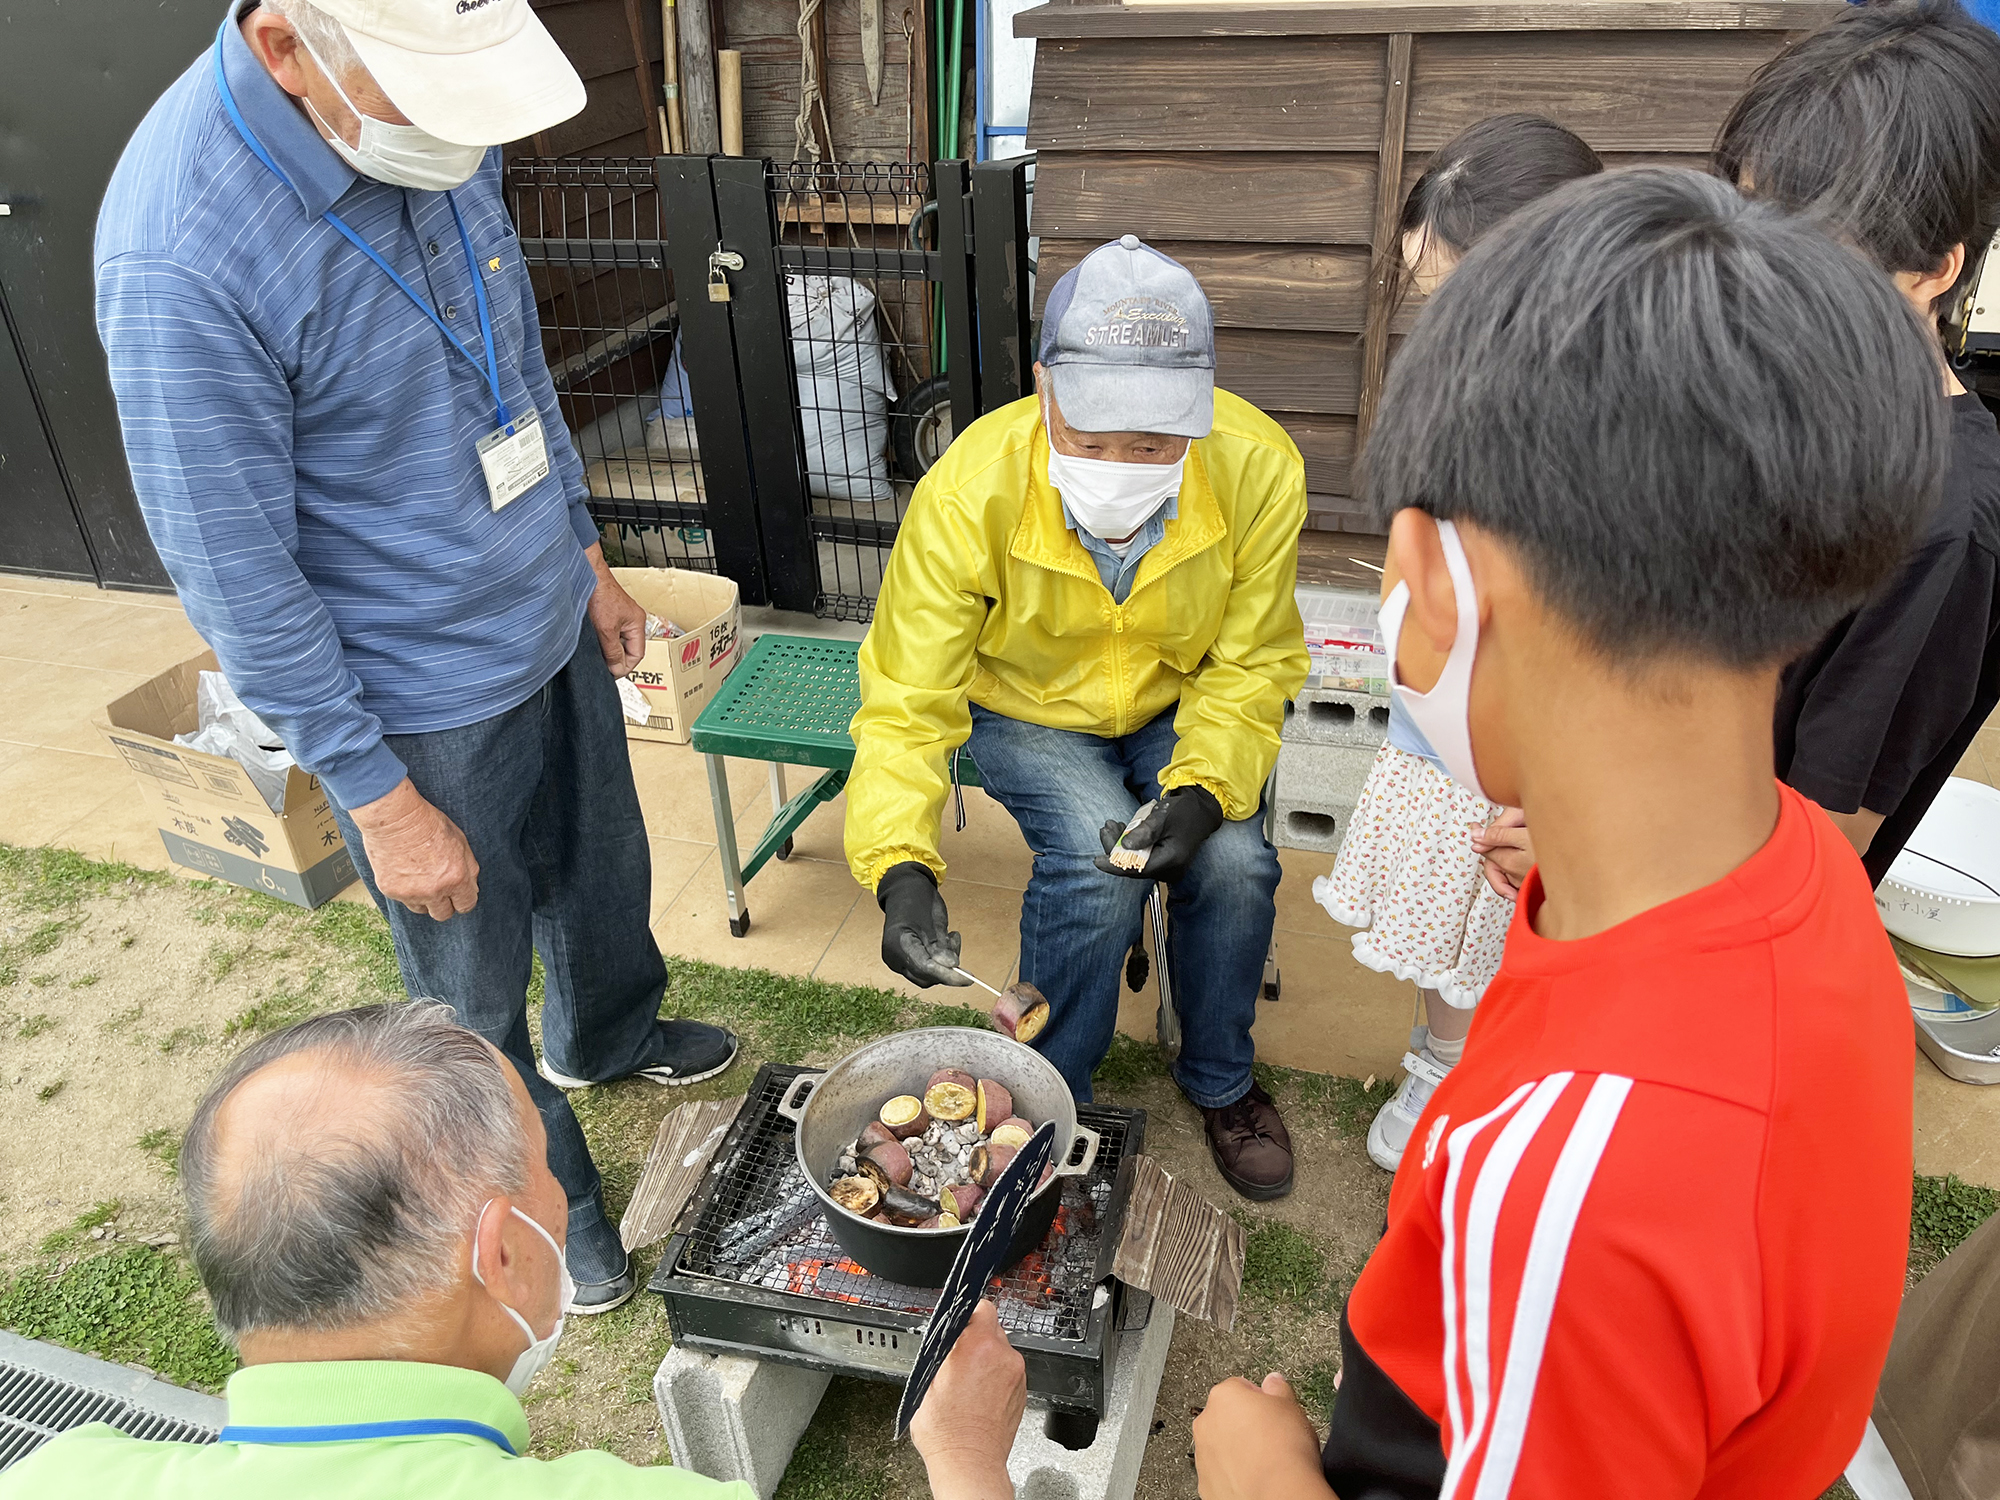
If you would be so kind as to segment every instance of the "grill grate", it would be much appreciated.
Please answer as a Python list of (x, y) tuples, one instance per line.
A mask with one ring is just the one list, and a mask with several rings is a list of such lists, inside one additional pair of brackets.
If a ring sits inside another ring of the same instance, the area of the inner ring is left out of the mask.
[[(868, 1273), (847, 1259), (830, 1232), (816, 1201), (787, 1232), (782, 1217), (769, 1227), (782, 1233), (773, 1244), (766, 1235), (744, 1236), (745, 1227), (806, 1191), (797, 1167), (792, 1126), (775, 1108), (800, 1069), (769, 1069), (758, 1081), (739, 1116), (739, 1143), (682, 1245), (673, 1271), (734, 1284), (900, 1314), (923, 1314), (935, 1307), (938, 1291), (898, 1285)], [(1010, 1333), (1060, 1340), (1084, 1339), (1100, 1272), (1101, 1229), (1124, 1150), (1126, 1114), (1083, 1106), (1078, 1113), (1103, 1136), (1099, 1155), (1088, 1178), (1062, 1178), (1062, 1203), (1048, 1241), (992, 1283), (1002, 1323)]]
[(59, 1434), (93, 1422), (104, 1422), (138, 1439), (202, 1443), (215, 1441), (216, 1428), (150, 1411), (132, 1400), (8, 1362), (0, 1362), (0, 1469), (5, 1469)]

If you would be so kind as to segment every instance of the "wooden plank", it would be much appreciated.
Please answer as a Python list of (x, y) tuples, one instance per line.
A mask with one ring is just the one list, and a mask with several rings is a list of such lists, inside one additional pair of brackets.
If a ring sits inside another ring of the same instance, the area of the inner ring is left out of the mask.
[[(902, 161), (908, 122), (903, 90), (904, 64), (894, 66), (894, 90), (886, 83), (879, 106), (868, 97), (864, 66), (859, 62), (830, 61), (821, 80), (822, 92), (833, 127), (838, 161)], [(798, 107), (798, 63), (795, 55), (789, 62), (753, 64), (747, 56), (743, 68), (745, 150), (750, 156), (764, 155), (785, 163), (797, 157), (794, 124)]]
[(1382, 113), (1372, 249), (1374, 258), (1369, 282), (1366, 326), (1363, 339), (1361, 389), (1358, 433), (1363, 442), (1373, 421), (1387, 361), (1393, 283), (1389, 275), (1390, 257), (1398, 254), (1398, 222), (1403, 198), (1399, 190), (1409, 108), (1413, 34), (1400, 31), (1389, 38), (1385, 66), (1385, 103)]
[[(1190, 269), (1207, 295), (1218, 326), (1291, 328), (1325, 331), (1358, 332), (1362, 328), (1369, 254), (1364, 248), (1282, 244), (1272, 245), (1178, 240), (1148, 241), (1152, 246)], [(1058, 278), (1103, 241), (1088, 239), (1043, 239), (1036, 280), (1038, 307)]]
[[(632, 66), (633, 52), (622, 0), (576, 0), (570, 4), (552, 8), (540, 14), (545, 26), (585, 82)], [(645, 32), (645, 56), (656, 63), (663, 54), (656, 6)]]
[[(729, 25), (731, 46), (746, 53), (746, 60), (789, 61), (795, 69), (798, 61), (797, 0), (729, 0)], [(830, 60), (862, 62), (859, 0), (823, 0)], [(891, 83), (891, 65), (900, 66), (904, 58), (901, 13), (910, 0), (884, 0), (884, 99)]]
[(1119, 1279), (1168, 1303), (1184, 1314), (1205, 1320), (1226, 1331), (1231, 1328), (1238, 1305), (1246, 1240), (1245, 1230), (1233, 1218), (1167, 1173), (1148, 1155), (1134, 1157), (1131, 1187), (1112, 1271)]
[(1197, 0), (1193, 3), (1160, 3), (1156, 0), (1077, 4), (1057, 0), (1016, 16), (1015, 35), (1025, 38), (1078, 37), (1153, 38), (1169, 36), (1308, 36), (1361, 34), (1597, 30), (1813, 30), (1840, 12), (1840, 0), (1533, 0), (1529, 3), (1438, 4), (1430, 0), (1356, 0), (1352, 3), (1242, 3), (1238, 0)]
[(673, 320), (674, 310), (670, 304), (652, 309), (626, 327), (608, 331), (550, 368), (551, 379), (559, 386), (573, 377), (589, 373), (611, 363), (625, 352), (649, 339)]
[(1305, 465), (1307, 492), (1346, 497), (1352, 493), (1351, 474), (1356, 447), (1356, 422), (1350, 417), (1282, 412), (1271, 413), (1287, 431), (1300, 450)]
[(744, 1101), (744, 1095), (729, 1099), (704, 1101), (681, 1105), (667, 1114), (658, 1127), (643, 1170), (620, 1226), (620, 1238), (627, 1253), (656, 1242), (670, 1233)]
[(1375, 148), (1383, 102), (1382, 41), (1371, 37), (1243, 39), (1157, 38), (1139, 45), (1111, 40), (1057, 40), (1038, 45), (1029, 122), (1030, 137), (1041, 146), (1064, 149), (1155, 149), (1171, 143), (1191, 151), (1246, 150), (1366, 150)]
[(715, 61), (715, 53), (719, 46), (714, 26), (714, 14), (710, 7), (696, 0), (684, 8), (676, 5), (676, 21), (680, 51), (679, 74), (684, 143), (688, 153), (712, 155), (720, 152), (719, 115)]
[(1569, 127), (1601, 151), (1704, 152), (1753, 71), (1782, 48), (1784, 37), (1776, 31), (1735, 32), (1621, 32), (1428, 36), (1418, 39), (1413, 65), (1407, 141), (1411, 150), (1433, 151), (1468, 125), (1497, 113), (1530, 109)]
[[(659, 109), (661, 95), (647, 51), (646, 25), (642, 15), (641, 0), (623, 0), (631, 47), (632, 71), (635, 94), (646, 121), (645, 131), (649, 154), (657, 156), (666, 152), (667, 142), (664, 136), (664, 118)], [(649, 3), (644, 9), (653, 10)]]
[(1353, 589), (1371, 594), (1378, 594), (1381, 574), (1377, 571), (1386, 562), (1386, 537), (1326, 530), (1307, 530), (1300, 536), (1298, 579), (1301, 584)]
[(1038, 161), (1031, 225), (1037, 236), (1105, 241), (1129, 232), (1151, 241), (1190, 240), (1368, 246), (1372, 237), (1371, 207), (1375, 194), (1375, 161), (1372, 153), (1259, 153), (1079, 152), (1043, 150)]
[(550, 128), (545, 134), (549, 156), (605, 155), (604, 143), (630, 136), (644, 140), (647, 119), (653, 115), (650, 108), (642, 111), (632, 89), (630, 73), (612, 73), (586, 83), (587, 103), (579, 114)]
[(1353, 414), (1358, 411), (1361, 363), (1359, 341), (1354, 335), (1277, 330), (1217, 329), (1217, 383), (1269, 413)]

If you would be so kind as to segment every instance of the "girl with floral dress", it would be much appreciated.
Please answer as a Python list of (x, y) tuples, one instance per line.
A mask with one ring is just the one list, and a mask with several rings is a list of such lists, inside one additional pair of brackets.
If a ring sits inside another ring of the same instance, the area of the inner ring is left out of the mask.
[[(1314, 881), (1313, 895), (1337, 921), (1358, 929), (1351, 941), (1358, 962), (1418, 985), (1424, 1018), (1413, 1030), (1403, 1080), (1371, 1124), (1367, 1144), (1372, 1161), (1394, 1172), (1432, 1089), (1461, 1057), (1473, 1010), (1498, 967), (1513, 909), (1503, 881), (1489, 881), (1481, 870), (1486, 831), (1505, 811), (1455, 782), (1392, 695), (1387, 737), (1364, 786), (1331, 874)], [(1410, 288), (1430, 295), (1478, 240), (1509, 214), (1564, 183), (1603, 170), (1596, 153), (1574, 134), (1536, 114), (1507, 114), (1471, 125), (1436, 153), (1405, 199), (1392, 273), (1399, 298)], [(1445, 657), (1406, 639), (1396, 675), (1413, 686), (1432, 682)], [(1398, 585), (1392, 569), (1381, 580), (1385, 603)]]

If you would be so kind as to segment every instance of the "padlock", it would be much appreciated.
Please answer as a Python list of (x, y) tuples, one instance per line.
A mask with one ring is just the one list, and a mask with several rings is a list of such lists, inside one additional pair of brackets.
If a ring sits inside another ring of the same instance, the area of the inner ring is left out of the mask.
[(707, 283), (708, 300), (715, 303), (728, 303), (731, 299), (731, 291), (725, 272), (719, 267), (711, 267)]

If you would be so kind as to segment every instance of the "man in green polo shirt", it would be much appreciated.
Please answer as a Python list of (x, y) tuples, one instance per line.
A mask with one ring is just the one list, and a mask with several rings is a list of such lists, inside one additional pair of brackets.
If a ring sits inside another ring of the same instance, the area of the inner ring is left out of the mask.
[[(598, 1450), (547, 1460), (524, 1459), (530, 1431), (518, 1398), (553, 1353), (572, 1291), (561, 1253), (567, 1199), (548, 1167), (541, 1118), (513, 1066), (439, 1002), (416, 1001), (321, 1015), (264, 1039), (238, 1055), (199, 1105), (179, 1157), (192, 1256), (213, 1302), (218, 1329), (237, 1346), (243, 1366), (227, 1383), (228, 1424), (214, 1446), (142, 1441), (98, 1423), (63, 1434), (0, 1475), (0, 1500), (85, 1496), (95, 1500), (456, 1500), (540, 1500), (587, 1495), (596, 1500), (755, 1500), (752, 1490), (672, 1468), (637, 1468)], [(1026, 1394), (1022, 1362), (985, 1307), (952, 1353), (911, 1429), (940, 1500), (1012, 1500), (1005, 1462)]]

